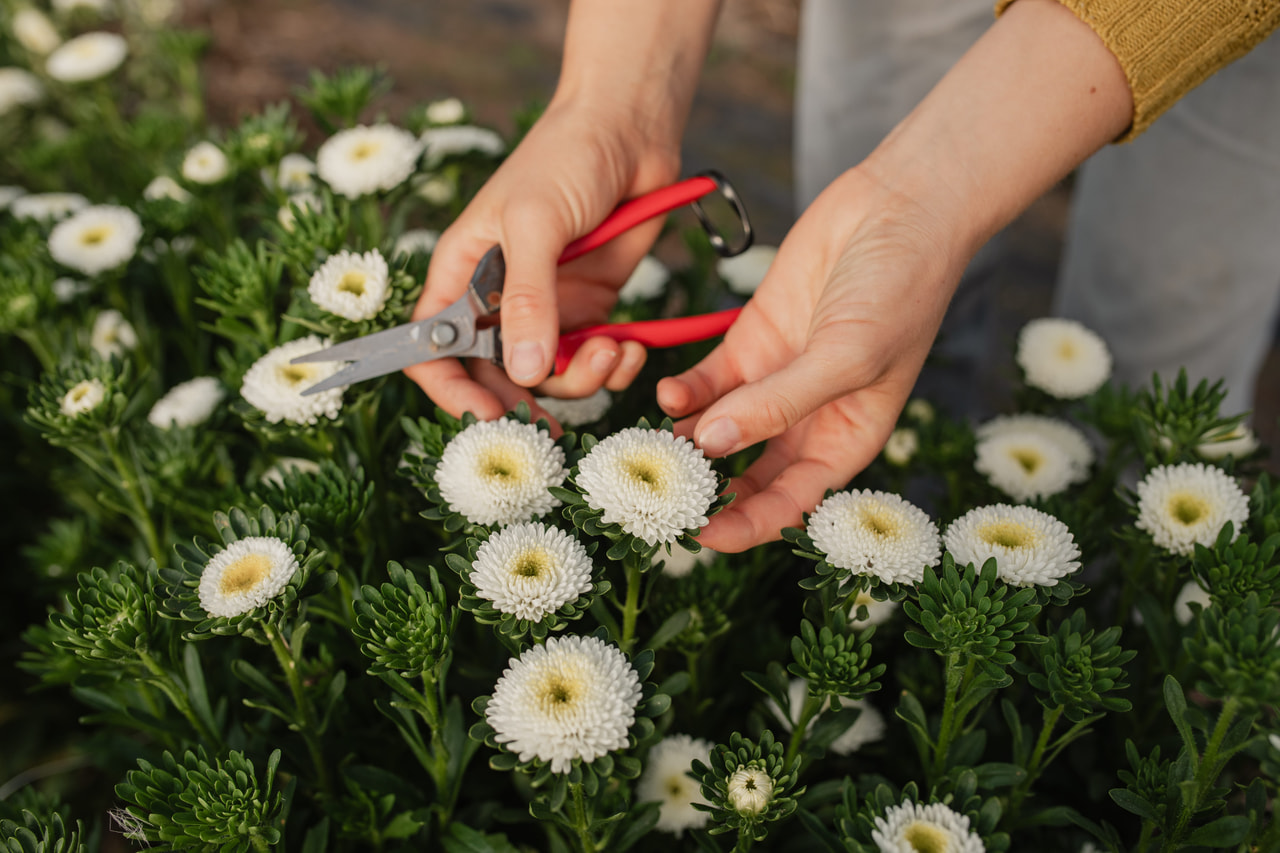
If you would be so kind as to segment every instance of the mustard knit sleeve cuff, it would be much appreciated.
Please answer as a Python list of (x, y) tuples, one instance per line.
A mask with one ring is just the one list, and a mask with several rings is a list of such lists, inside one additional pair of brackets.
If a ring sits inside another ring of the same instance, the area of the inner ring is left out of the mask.
[[(1280, 25), (1280, 0), (1057, 0), (1090, 26), (1118, 59), (1129, 83), (1135, 107), (1131, 126), (1116, 142), (1128, 141), (1136, 137), (1176, 101), (1221, 68), (1248, 52)], [(997, 0), (997, 16), (1016, 0)]]

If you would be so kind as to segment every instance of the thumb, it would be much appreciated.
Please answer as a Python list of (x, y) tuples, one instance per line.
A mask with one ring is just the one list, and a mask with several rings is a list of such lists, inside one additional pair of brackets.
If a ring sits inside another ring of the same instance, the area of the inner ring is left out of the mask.
[(511, 379), (522, 386), (532, 386), (546, 378), (550, 371), (558, 342), (559, 328), (556, 292), (558, 258), (570, 239), (570, 227), (545, 209), (511, 205), (504, 217), (503, 223), (506, 272), (500, 311), (502, 331), (504, 365)]

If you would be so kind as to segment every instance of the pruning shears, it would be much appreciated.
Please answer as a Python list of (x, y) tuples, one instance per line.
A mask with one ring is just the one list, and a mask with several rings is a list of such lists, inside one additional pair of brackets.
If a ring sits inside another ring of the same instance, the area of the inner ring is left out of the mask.
[[(455, 302), (434, 316), (354, 339), (292, 359), (292, 364), (341, 361), (353, 363), (301, 393), (308, 395), (384, 375), (418, 363), (445, 358), (485, 358), (501, 366), (500, 325), (481, 323), (500, 311), (505, 275), (505, 260), (500, 246), (494, 245), (479, 260), (465, 293)], [(586, 254), (645, 221), (687, 204), (692, 206), (715, 251), (724, 258), (739, 254), (750, 247), (754, 235), (747, 214), (738, 194), (721, 174), (710, 171), (622, 203), (595, 229), (567, 246), (557, 262), (561, 265)], [(566, 332), (559, 337), (554, 372), (563, 373), (578, 348), (590, 337), (605, 336), (619, 342), (636, 341), (650, 347), (669, 347), (703, 340), (725, 333), (740, 313), (740, 308), (696, 316), (593, 326)], [(717, 189), (732, 208), (742, 231), (730, 245), (710, 220), (699, 200)]]

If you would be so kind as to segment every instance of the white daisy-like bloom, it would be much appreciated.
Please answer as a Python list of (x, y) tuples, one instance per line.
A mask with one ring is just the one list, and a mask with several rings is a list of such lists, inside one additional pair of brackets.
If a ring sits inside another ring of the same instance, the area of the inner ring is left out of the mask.
[(199, 603), (209, 615), (217, 617), (234, 617), (264, 605), (283, 590), (299, 567), (297, 559), (287, 543), (275, 537), (247, 537), (234, 542), (211, 558), (204, 568), (198, 586)]
[(944, 534), (944, 545), (959, 567), (971, 563), (979, 570), (989, 558), (996, 558), (998, 578), (1007, 583), (1020, 586), (1032, 585), (1053, 586), (1062, 578), (1080, 568), (1080, 551), (1066, 525), (1053, 516), (1031, 507), (994, 504), (973, 509), (952, 523)]
[(533, 622), (540, 620), (592, 589), (593, 563), (584, 546), (574, 537), (558, 528), (537, 522), (526, 522), (507, 526), (482, 543), (477, 552), (469, 577), (478, 597), (490, 601), (497, 611)]
[(169, 21), (177, 11), (177, 0), (125, 0), (125, 5), (133, 12), (139, 16), (149, 28), (157, 28)]
[(717, 481), (710, 462), (692, 442), (664, 430), (631, 427), (601, 440), (580, 462), (577, 484), (590, 508), (603, 511), (602, 523), (619, 525), (626, 532), (651, 545), (676, 541), (687, 530), (699, 529), (707, 524), (707, 513), (716, 498)]
[(143, 198), (150, 201), (171, 200), (183, 204), (188, 202), (194, 197), (174, 179), (166, 175), (161, 175), (154, 178), (143, 190)]
[(925, 567), (936, 565), (941, 555), (937, 527), (925, 512), (897, 495), (869, 490), (856, 490), (833, 494), (820, 504), (809, 518), (807, 533), (831, 565), (859, 574), (874, 576), (885, 583), (914, 583), (922, 580)]
[(313, 190), (315, 186), (316, 167), (314, 162), (304, 155), (296, 153), (290, 153), (283, 156), (276, 171), (275, 183), (278, 188), (287, 194)]
[(64, 304), (69, 303), (77, 297), (87, 293), (92, 289), (90, 283), (67, 277), (59, 277), (52, 282), (51, 291), (58, 302)]
[(67, 83), (80, 83), (99, 79), (118, 69), (128, 55), (128, 45), (124, 38), (114, 33), (106, 32), (91, 32), (70, 39), (49, 55), (46, 61), (46, 71), (51, 78)]
[(617, 298), (620, 303), (626, 303), (655, 298), (663, 294), (670, 278), (670, 271), (662, 262), (650, 255), (645, 255), (641, 260), (617, 294)]
[(111, 11), (112, 7), (111, 0), (52, 0), (52, 7), (55, 12), (65, 15), (82, 9), (99, 14), (105, 14)]
[(54, 226), (48, 238), (49, 251), (54, 260), (65, 266), (91, 276), (116, 268), (124, 264), (134, 256), (143, 231), (140, 218), (131, 209), (113, 205), (94, 205), (81, 210)]
[(1212, 547), (1226, 522), (1233, 523), (1233, 542), (1249, 517), (1249, 500), (1232, 477), (1214, 465), (1184, 463), (1177, 465), (1160, 466), (1150, 471), (1137, 487), (1138, 501), (1137, 527), (1151, 535), (1156, 544), (1172, 553), (1186, 556), (1193, 553), (1195, 544)]
[(24, 6), (15, 12), (11, 21), (12, 33), (22, 47), (34, 54), (42, 56), (47, 55), (62, 43), (61, 38), (53, 24), (43, 13), (29, 6)]
[(419, 180), (415, 181), (414, 190), (419, 197), (430, 204), (437, 206), (443, 206), (448, 204), (456, 198), (457, 188), (455, 181), (446, 175), (440, 174), (434, 174), (423, 177)]
[[(863, 700), (845, 700), (841, 703), (843, 707), (857, 708), (860, 712), (854, 723), (828, 747), (835, 754), (845, 756), (852, 754), (867, 744), (881, 740), (886, 730), (884, 718), (875, 708)], [(809, 695), (807, 682), (803, 679), (791, 679), (788, 694), (792, 716), (785, 715), (780, 707), (771, 699), (766, 701), (766, 707), (783, 725), (787, 732), (793, 731)], [(819, 713), (825, 712), (831, 706), (829, 697), (822, 702)], [(817, 722), (817, 715), (808, 722), (806, 733), (811, 732)]]
[[(849, 614), (851, 618), (850, 627), (856, 629), (882, 625), (890, 619), (898, 607), (898, 603), (891, 600), (877, 601), (868, 591), (860, 591), (850, 605)], [(866, 619), (857, 619), (858, 607), (866, 607), (867, 613)]]
[(37, 77), (24, 69), (3, 66), (0, 70), (0, 115), (4, 115), (17, 107), (38, 102), (43, 95), (44, 89)]
[(91, 330), (90, 339), (91, 348), (103, 359), (107, 360), (114, 356), (120, 356), (136, 347), (138, 342), (135, 330), (125, 317), (116, 309), (107, 309), (97, 313)]
[(392, 252), (392, 258), (402, 255), (429, 254), (434, 251), (440, 236), (438, 231), (430, 229), (410, 229), (401, 234), (395, 243)]
[(285, 473), (296, 472), (306, 475), (315, 475), (320, 473), (321, 469), (320, 464), (312, 460), (298, 457), (280, 457), (270, 468), (264, 471), (260, 479), (262, 483), (267, 483), (283, 488), (285, 484)]
[(587, 397), (568, 399), (549, 397), (536, 397), (535, 402), (565, 428), (594, 423), (604, 416), (612, 404), (612, 396), (607, 389), (601, 388)]
[(1077, 321), (1059, 318), (1039, 318), (1029, 322), (1020, 330), (1015, 359), (1024, 372), (1027, 384), (1060, 399), (1077, 399), (1095, 392), (1111, 377), (1112, 357), (1101, 337)]
[(95, 408), (105, 400), (106, 389), (102, 381), (96, 378), (81, 381), (71, 388), (64, 396), (60, 404), (60, 410), (65, 416), (76, 417)]
[(88, 198), (76, 193), (54, 192), (25, 194), (11, 201), (10, 210), (16, 218), (23, 219), (54, 220), (62, 219), (89, 206)]
[(285, 204), (278, 209), (277, 220), (286, 231), (292, 232), (296, 225), (297, 214), (293, 208), (317, 212), (323, 210), (323, 201), (320, 196), (313, 192), (303, 191), (289, 196)]
[(465, 119), (466, 115), (466, 109), (462, 101), (457, 98), (452, 97), (430, 102), (425, 109), (425, 117), (432, 125), (446, 125), (455, 124)]
[(1021, 502), (1058, 494), (1070, 485), (1087, 480), (1094, 459), (1094, 452), (1083, 432), (1063, 420), (1033, 414), (1022, 414), (997, 417), (980, 426), (976, 431), (977, 439), (975, 469), (986, 476), (995, 486)]
[(331, 343), (312, 334), (276, 347), (257, 360), (245, 374), (241, 388), (242, 397), (265, 414), (267, 420), (273, 424), (282, 421), (313, 426), (321, 417), (336, 418), (341, 410), (344, 387), (330, 389), (305, 397), (301, 393), (317, 383), (332, 376), (345, 366), (345, 362), (321, 362), (290, 364), (291, 359), (327, 348)]
[(773, 796), (774, 784), (772, 777), (763, 769), (750, 765), (738, 767), (727, 781), (727, 794), (730, 805), (739, 813), (747, 815), (756, 815), (766, 810)]
[(448, 156), (476, 151), (489, 156), (497, 156), (505, 151), (506, 145), (501, 135), (490, 129), (469, 125), (453, 125), (426, 129), (419, 137), (418, 141), (426, 151), (427, 167), (432, 168)]
[(1198, 605), (1203, 609), (1207, 609), (1211, 603), (1211, 596), (1196, 581), (1191, 580), (1184, 585), (1176, 597), (1174, 605), (1174, 615), (1177, 622), (1181, 625), (1185, 626), (1191, 623), (1195, 616), (1190, 606), (1193, 603)]
[(195, 144), (185, 153), (180, 172), (184, 178), (192, 183), (203, 185), (213, 185), (223, 180), (230, 174), (230, 163), (225, 153), (213, 142), (205, 140)]
[(317, 306), (328, 312), (352, 321), (368, 320), (376, 316), (385, 304), (389, 294), (389, 274), (388, 263), (376, 249), (361, 254), (345, 250), (330, 256), (312, 276), (308, 288), (308, 293)]
[(940, 803), (924, 805), (909, 800), (899, 805), (889, 807), (883, 815), (875, 818), (872, 836), (881, 853), (985, 853), (985, 846), (980, 836), (971, 831), (969, 818)]
[(699, 552), (694, 553), (677, 542), (670, 545), (671, 553), (667, 554), (664, 549), (659, 549), (652, 559), (652, 564), (662, 563), (662, 572), (666, 577), (679, 578), (685, 577), (692, 573), (696, 567), (710, 565), (719, 553), (711, 549), (703, 547)]
[(936, 415), (933, 405), (926, 400), (921, 398), (915, 398), (908, 401), (904, 409), (904, 413), (907, 418), (920, 424), (925, 425), (932, 423)]
[(1249, 456), (1257, 450), (1260, 444), (1255, 432), (1243, 422), (1228, 432), (1205, 437), (1195, 450), (1203, 458), (1215, 461), (1223, 459), (1230, 455), (1238, 459)]
[(508, 418), (478, 422), (463, 430), (447, 444), (436, 469), (435, 478), (443, 498), (452, 511), (459, 513), (474, 525), (501, 526), (543, 516), (561, 504), (547, 489), (562, 484), (568, 473), (563, 450), (555, 444), (546, 430)]
[(413, 172), (421, 151), (419, 143), (409, 131), (387, 124), (371, 126), (361, 125), (340, 131), (325, 141), (318, 150), (316, 161), (317, 173), (335, 192), (352, 199), (395, 188), (405, 181)]
[(895, 429), (891, 434), (882, 451), (885, 458), (890, 464), (900, 467), (905, 467), (919, 450), (919, 439), (918, 434), (914, 429), (907, 427)]
[(517, 659), (513, 658), (498, 681), (485, 713), (486, 722), (495, 730), (495, 739), (525, 762), (537, 759), (549, 763), (553, 773), (568, 773), (575, 758), (587, 762), (628, 745), (628, 736), (642, 692), (638, 674), (619, 648), (591, 636), (549, 637), (544, 644), (531, 647)]
[(17, 199), (27, 194), (24, 188), (12, 185), (0, 185), (0, 211), (7, 209)]
[(778, 252), (777, 246), (754, 245), (738, 255), (728, 258), (723, 258), (717, 261), (716, 272), (732, 292), (748, 296), (754, 293), (764, 279)]
[(701, 794), (700, 785), (691, 774), (693, 760), (709, 763), (712, 744), (708, 741), (681, 734), (668, 736), (653, 746), (647, 757), (644, 770), (637, 783), (635, 795), (638, 802), (660, 802), (659, 818), (655, 826), (658, 830), (672, 833), (679, 839), (685, 829), (702, 829), (710, 818), (710, 813), (693, 808), (694, 804), (708, 804)]
[(158, 428), (167, 430), (176, 427), (190, 427), (205, 423), (225, 397), (225, 390), (217, 378), (205, 376), (192, 379), (174, 386), (154, 404), (147, 417), (148, 421)]

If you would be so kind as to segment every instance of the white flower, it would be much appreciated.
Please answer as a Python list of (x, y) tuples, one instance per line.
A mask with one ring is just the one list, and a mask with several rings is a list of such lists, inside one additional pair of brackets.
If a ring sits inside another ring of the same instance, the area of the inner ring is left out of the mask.
[(435, 478), (443, 499), (453, 511), (462, 514), (470, 523), (490, 526), (511, 524), (544, 515), (561, 504), (547, 489), (562, 484), (568, 472), (564, 453), (545, 430), (509, 418), (471, 424), (448, 443), (436, 468)]
[(136, 348), (138, 340), (135, 330), (119, 311), (112, 309), (102, 310), (95, 318), (90, 335), (90, 345), (101, 358), (106, 360), (114, 356), (122, 356), (125, 352)]
[(931, 403), (924, 399), (916, 398), (908, 401), (904, 409), (904, 413), (908, 419), (913, 420), (920, 424), (925, 425), (932, 423), (935, 417), (935, 412)]
[(655, 298), (664, 294), (670, 273), (666, 266), (650, 255), (646, 255), (641, 260), (617, 294), (617, 298), (620, 303), (626, 303)]
[(143, 198), (150, 201), (169, 200), (184, 204), (192, 200), (192, 195), (182, 187), (172, 178), (166, 175), (161, 175), (154, 178), (143, 191)]
[(1030, 507), (996, 504), (973, 509), (952, 523), (944, 535), (944, 545), (959, 567), (971, 563), (979, 570), (989, 558), (996, 558), (998, 577), (1006, 583), (1022, 586), (1033, 584), (1053, 587), (1059, 579), (1080, 568), (1080, 552), (1069, 529), (1055, 517)]
[(652, 559), (652, 564), (662, 563), (662, 573), (666, 576), (676, 578), (688, 576), (696, 567), (710, 565), (719, 553), (711, 549), (703, 547), (699, 552), (695, 553), (676, 542), (670, 545), (671, 553), (667, 554), (664, 550), (659, 549)]
[(285, 421), (297, 424), (315, 425), (321, 416), (332, 419), (337, 417), (342, 405), (343, 388), (335, 388), (302, 397), (303, 391), (338, 372), (345, 366), (343, 362), (321, 362), (290, 364), (291, 359), (329, 347), (329, 342), (312, 335), (276, 347), (257, 360), (244, 375), (241, 394), (245, 400), (263, 412), (270, 423)]
[(437, 206), (443, 206), (453, 201), (457, 193), (457, 188), (454, 180), (445, 175), (439, 174), (433, 174), (414, 181), (414, 191), (419, 197), (431, 204)]
[[(845, 756), (852, 754), (867, 744), (881, 740), (886, 730), (884, 718), (876, 709), (863, 700), (842, 699), (841, 706), (857, 708), (860, 712), (853, 724), (830, 744), (830, 750), (838, 755)], [(793, 731), (809, 695), (808, 683), (803, 679), (791, 679), (788, 692), (791, 717), (783, 714), (782, 709), (771, 699), (766, 701), (766, 707), (780, 721), (788, 732)], [(826, 697), (821, 705), (819, 713), (825, 712), (830, 706), (830, 698)], [(807, 724), (806, 733), (811, 732), (817, 722), (817, 714)]]
[(1111, 355), (1101, 337), (1078, 322), (1059, 318), (1041, 318), (1030, 321), (1020, 330), (1015, 360), (1023, 370), (1027, 384), (1060, 399), (1078, 399), (1097, 391), (1110, 378), (1112, 363)]
[(315, 461), (303, 458), (293, 457), (279, 457), (275, 464), (265, 471), (260, 478), (261, 482), (270, 484), (283, 488), (285, 484), (285, 473), (296, 472), (306, 475), (315, 475), (321, 471), (321, 466)]
[(466, 109), (462, 101), (456, 98), (446, 98), (429, 103), (425, 109), (425, 116), (428, 122), (435, 125), (442, 125), (455, 124), (463, 120), (466, 116)]
[(687, 530), (699, 529), (708, 523), (707, 513), (715, 500), (717, 481), (710, 462), (692, 442), (666, 431), (631, 427), (601, 440), (580, 462), (577, 484), (590, 508), (603, 511), (602, 523), (620, 525), (624, 531), (650, 544), (673, 542)]
[(400, 255), (429, 254), (434, 251), (440, 235), (438, 231), (427, 229), (410, 229), (401, 234), (394, 245), (392, 252), (393, 258)]
[(835, 493), (818, 505), (808, 520), (808, 534), (831, 565), (859, 574), (873, 576), (886, 583), (917, 582), (923, 578), (924, 568), (934, 566), (940, 557), (939, 537), (936, 525), (922, 510), (896, 495), (867, 489)]
[(12, 20), (12, 31), (15, 38), (24, 48), (32, 53), (43, 56), (51, 52), (61, 43), (61, 38), (50, 20), (43, 13), (26, 5), (14, 13)]
[(60, 404), (60, 411), (67, 416), (76, 417), (95, 408), (104, 401), (106, 389), (101, 380), (97, 379), (82, 380), (71, 388), (64, 396)]
[(285, 204), (278, 209), (277, 220), (286, 231), (292, 232), (296, 225), (296, 213), (294, 209), (317, 212), (323, 210), (323, 202), (319, 195), (312, 192), (304, 191), (289, 196)]
[(525, 651), (518, 660), (513, 658), (498, 681), (485, 713), (486, 721), (495, 731), (495, 738), (523, 761), (537, 759), (549, 763), (553, 773), (568, 773), (575, 758), (587, 762), (628, 745), (628, 735), (642, 691), (638, 674), (617, 646), (609, 645), (594, 636), (549, 637), (545, 643)]
[(56, 300), (60, 303), (68, 303), (77, 297), (89, 292), (92, 288), (88, 282), (80, 281), (67, 277), (59, 277), (52, 282), (51, 289)]
[(282, 591), (299, 567), (297, 559), (286, 542), (274, 537), (247, 537), (234, 542), (211, 558), (204, 568), (198, 586), (199, 603), (212, 617), (233, 617), (262, 606)]
[(777, 254), (777, 247), (757, 245), (749, 248), (744, 252), (735, 256), (718, 260), (716, 268), (718, 276), (727, 284), (730, 291), (742, 295), (752, 295), (764, 279)]
[(181, 174), (187, 180), (195, 184), (212, 185), (224, 180), (230, 172), (230, 163), (225, 153), (215, 144), (206, 140), (195, 144), (186, 152), (181, 167)]
[(1029, 501), (1057, 494), (1073, 484), (1086, 480), (1095, 455), (1083, 433), (1066, 422), (1045, 416), (1025, 414), (998, 417), (978, 427), (975, 469), (986, 476), (993, 485), (1020, 501)]
[(560, 529), (537, 522), (525, 522), (505, 527), (480, 545), (471, 569), (470, 581), (476, 588), (476, 596), (491, 602), (496, 610), (535, 623), (592, 589), (593, 564), (583, 545), (574, 537)]
[(24, 69), (3, 66), (0, 70), (0, 115), (4, 115), (16, 107), (38, 102), (43, 94), (43, 87), (37, 77)]
[(1212, 547), (1226, 522), (1233, 523), (1233, 542), (1249, 516), (1249, 500), (1232, 477), (1217, 467), (1200, 463), (1184, 463), (1174, 466), (1160, 466), (1152, 470), (1137, 486), (1138, 504), (1137, 527), (1151, 535), (1156, 544), (1174, 554), (1191, 555), (1196, 544)]
[(657, 830), (674, 833), (677, 838), (681, 837), (684, 830), (704, 828), (710, 813), (693, 808), (694, 803), (706, 805), (707, 801), (702, 797), (699, 784), (691, 775), (692, 763), (695, 759), (709, 765), (712, 744), (708, 741), (680, 734), (668, 736), (653, 746), (647, 757), (644, 771), (637, 782), (635, 795), (638, 802), (660, 802), (659, 818), (656, 824)]
[(112, 4), (109, 0), (52, 0), (52, 8), (57, 12), (65, 15), (80, 9), (88, 10), (100, 14), (105, 14), (111, 10)]
[(477, 151), (490, 156), (500, 155), (505, 149), (505, 143), (499, 134), (489, 129), (468, 125), (456, 125), (447, 127), (429, 128), (421, 134), (418, 141), (426, 150), (427, 168), (432, 168), (447, 156)]
[(1196, 581), (1192, 580), (1186, 583), (1177, 595), (1174, 605), (1174, 612), (1175, 618), (1179, 624), (1184, 626), (1189, 624), (1195, 618), (1190, 604), (1197, 604), (1202, 608), (1208, 608), (1211, 603), (1211, 597)]
[(1211, 460), (1221, 460), (1229, 455), (1239, 459), (1249, 456), (1259, 448), (1258, 438), (1250, 427), (1242, 423), (1228, 432), (1216, 434), (1206, 434), (1196, 450), (1201, 457)]
[(177, 10), (176, 0), (126, 0), (126, 5), (141, 18), (146, 25), (152, 28), (158, 28), (169, 20)]
[(340, 131), (324, 142), (317, 152), (316, 166), (320, 178), (341, 195), (353, 199), (382, 190), (390, 190), (401, 184), (412, 174), (420, 153), (420, 146), (412, 134), (405, 130), (388, 124), (372, 126), (358, 126)]
[(80, 194), (57, 192), (55, 193), (38, 193), (21, 196), (13, 200), (10, 205), (11, 211), (16, 218), (45, 220), (54, 219), (62, 219), (89, 206), (88, 200)]
[(0, 211), (7, 209), (14, 201), (21, 197), (26, 195), (26, 190), (20, 187), (11, 185), (0, 185)]
[(166, 429), (199, 425), (209, 418), (225, 396), (225, 390), (219, 381), (212, 377), (198, 377), (174, 386), (154, 404), (147, 417), (149, 422), (160, 429)]
[(283, 156), (278, 166), (276, 178), (276, 183), (279, 189), (288, 194), (312, 190), (315, 185), (316, 167), (312, 160), (301, 154), (291, 153)]
[(573, 399), (564, 399), (552, 397), (536, 397), (535, 402), (548, 414), (566, 428), (594, 423), (604, 416), (612, 404), (612, 396), (606, 388), (600, 388), (590, 396)]
[(913, 428), (898, 428), (892, 432), (882, 451), (887, 462), (896, 466), (902, 467), (907, 465), (919, 449), (919, 441), (918, 434)]
[(389, 272), (387, 263), (379, 251), (373, 250), (360, 254), (344, 250), (329, 257), (310, 279), (308, 293), (317, 306), (326, 311), (352, 321), (368, 320), (376, 316), (386, 303), (389, 290)]
[(50, 233), (48, 240), (49, 251), (54, 260), (63, 265), (92, 276), (120, 266), (132, 258), (142, 235), (142, 226), (139, 217), (127, 208), (111, 205), (95, 205), (83, 209), (56, 225)]
[(882, 853), (984, 853), (985, 846), (980, 836), (970, 830), (970, 819), (939, 803), (923, 805), (908, 800), (899, 805), (887, 808), (883, 817), (875, 817), (872, 837)]
[(759, 814), (766, 810), (773, 795), (774, 785), (772, 777), (763, 769), (750, 765), (738, 767), (727, 781), (727, 794), (729, 802), (734, 809), (740, 813), (748, 815)]
[(50, 77), (65, 83), (75, 83), (95, 80), (105, 76), (115, 70), (122, 64), (128, 53), (128, 45), (124, 38), (114, 33), (106, 32), (91, 32), (79, 36), (68, 41), (49, 55), (46, 64), (46, 71)]
[[(850, 627), (856, 629), (883, 624), (890, 619), (899, 605), (891, 600), (877, 601), (868, 591), (860, 591), (850, 605), (849, 614), (851, 618)], [(867, 607), (867, 619), (857, 619), (858, 607)]]

